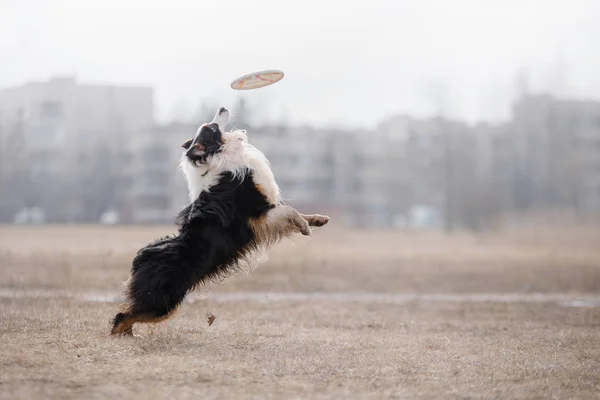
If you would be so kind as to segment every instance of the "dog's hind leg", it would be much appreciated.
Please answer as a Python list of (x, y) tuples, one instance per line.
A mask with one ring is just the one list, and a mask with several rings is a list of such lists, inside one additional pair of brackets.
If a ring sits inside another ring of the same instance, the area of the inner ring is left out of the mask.
[(132, 328), (135, 323), (157, 323), (165, 320), (172, 316), (182, 302), (187, 291), (187, 287), (179, 288), (178, 290), (168, 289), (164, 287), (157, 287), (153, 279), (156, 275), (146, 276), (147, 271), (140, 276), (135, 276), (128, 281), (128, 300), (124, 311), (119, 313), (114, 317), (111, 331), (111, 335), (133, 335)]
[(176, 306), (170, 311), (165, 313), (161, 313), (162, 315), (155, 313), (131, 313), (127, 312), (123, 313), (118, 313), (113, 320), (113, 326), (111, 330), (111, 335), (133, 336), (132, 328), (135, 323), (157, 323), (165, 320), (172, 316), (178, 307)]
[(185, 297), (187, 293), (193, 286), (193, 279), (185, 272), (186, 259), (183, 254), (183, 243), (178, 237), (162, 238), (138, 251), (132, 263), (132, 269), (130, 277), (125, 285), (126, 301), (122, 311), (114, 317), (111, 331), (111, 335), (132, 335), (132, 328), (135, 323), (154, 323), (162, 321), (168, 318), (174, 313)]
[(111, 335), (118, 335), (133, 336), (132, 330), (133, 324), (138, 320), (132, 314), (128, 313), (118, 313), (113, 320), (113, 325), (111, 331)]

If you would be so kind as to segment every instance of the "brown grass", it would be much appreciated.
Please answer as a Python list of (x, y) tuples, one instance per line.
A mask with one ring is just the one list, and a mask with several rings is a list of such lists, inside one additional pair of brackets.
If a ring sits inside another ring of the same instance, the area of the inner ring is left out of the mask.
[[(438, 303), (417, 302), (401, 305), (315, 301), (217, 303), (209, 299), (184, 306), (168, 323), (136, 327), (142, 338), (116, 339), (108, 337), (109, 323), (118, 305), (65, 299), (0, 299), (2, 355), (0, 359), (0, 398), (278, 398), (541, 398), (596, 399), (600, 390), (600, 308), (565, 308), (550, 304)], [(462, 235), (447, 238), (434, 233), (347, 232), (333, 226), (316, 232), (312, 239), (276, 247), (268, 262), (249, 276), (238, 276), (213, 289), (221, 291), (367, 291), (443, 293), (460, 292), (553, 292), (600, 293), (600, 235), (595, 231), (520, 231), (477, 237)], [(0, 227), (0, 287), (113, 290), (126, 278), (131, 259), (137, 249), (155, 237), (173, 231), (168, 227), (60, 227), (22, 228)], [(211, 327), (206, 320), (209, 312), (217, 316)]]
[[(414, 233), (353, 231), (339, 229), (334, 225), (316, 230), (311, 240), (301, 237), (278, 246), (271, 253), (268, 261), (248, 277), (242, 274), (220, 286), (219, 291), (315, 291), (343, 291), (478, 292), (600, 292), (600, 230), (552, 230), (511, 232), (477, 237), (460, 234), (450, 237), (428, 232)], [(77, 289), (94, 288), (115, 290), (127, 278), (132, 259), (138, 249), (156, 237), (174, 232), (172, 227), (64, 227), (23, 228), (0, 227), (0, 281), (3, 286)]]
[[(80, 303), (63, 300), (1, 300), (3, 350), (1, 396), (5, 398), (186, 398), (344, 398), (407, 398), (592, 398), (600, 391), (599, 344), (600, 312), (596, 309), (564, 309), (540, 305), (453, 304), (392, 306), (286, 303), (264, 304), (217, 304), (187, 305), (167, 324), (138, 329), (144, 338), (114, 339), (108, 337), (108, 320), (114, 312), (114, 305)], [(210, 328), (205, 318), (207, 308), (219, 316)]]

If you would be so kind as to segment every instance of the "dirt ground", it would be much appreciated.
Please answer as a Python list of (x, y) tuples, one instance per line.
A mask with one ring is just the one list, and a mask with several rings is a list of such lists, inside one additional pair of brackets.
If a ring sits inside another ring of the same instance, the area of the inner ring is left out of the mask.
[[(117, 310), (117, 303), (62, 297), (68, 291), (115, 292), (126, 278), (130, 262), (137, 249), (155, 237), (172, 232), (172, 227), (0, 227), (0, 342), (0, 398), (15, 399), (46, 398), (258, 398), (374, 398), (443, 398), (600, 399), (600, 304), (568, 307), (555, 302), (450, 301), (410, 301), (399, 305), (365, 301), (294, 300), (283, 297), (275, 301), (217, 301), (218, 293), (275, 292), (466, 294), (559, 294), (600, 296), (600, 232), (594, 229), (522, 230), (476, 236), (457, 234), (451, 237), (425, 232), (401, 233), (344, 230), (334, 225), (315, 232), (312, 238), (284, 244), (271, 251), (269, 260), (249, 275), (240, 274), (211, 289), (207, 299), (184, 304), (174, 317), (161, 325), (135, 327), (141, 337), (126, 339), (108, 338), (109, 321)], [(57, 297), (10, 297), (10, 290), (57, 292)], [(208, 312), (217, 316), (211, 327), (207, 322)]]

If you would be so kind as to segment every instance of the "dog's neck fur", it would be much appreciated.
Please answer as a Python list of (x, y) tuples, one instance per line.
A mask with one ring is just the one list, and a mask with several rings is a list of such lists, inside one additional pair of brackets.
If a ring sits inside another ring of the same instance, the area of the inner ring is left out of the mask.
[(280, 191), (270, 167), (270, 163), (263, 153), (248, 142), (245, 131), (237, 130), (223, 133), (224, 144), (221, 151), (210, 158), (207, 163), (197, 167), (191, 164), (185, 155), (182, 156), (180, 166), (186, 178), (190, 202), (194, 202), (203, 191), (210, 191), (211, 187), (217, 184), (222, 173), (231, 172), (234, 176), (245, 173), (248, 169), (252, 172), (254, 182), (270, 204), (275, 205), (281, 203)]

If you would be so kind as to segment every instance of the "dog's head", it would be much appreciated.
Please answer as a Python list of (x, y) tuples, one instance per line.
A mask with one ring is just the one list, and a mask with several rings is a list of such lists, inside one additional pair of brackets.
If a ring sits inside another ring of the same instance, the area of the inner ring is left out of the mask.
[(230, 118), (230, 112), (222, 106), (217, 112), (211, 122), (201, 125), (198, 129), (195, 136), (181, 145), (185, 151), (185, 156), (192, 165), (197, 166), (200, 164), (206, 164), (209, 158), (221, 152), (225, 143), (224, 132)]

